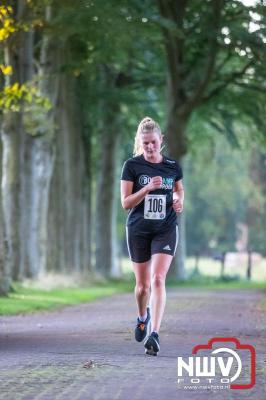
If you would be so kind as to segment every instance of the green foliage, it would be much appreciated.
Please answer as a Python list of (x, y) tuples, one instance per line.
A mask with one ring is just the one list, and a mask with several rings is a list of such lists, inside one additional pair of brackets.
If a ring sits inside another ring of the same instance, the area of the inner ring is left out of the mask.
[[(191, 146), (191, 151), (185, 162), (185, 174), (186, 194), (187, 245), (189, 254), (206, 253), (215, 251), (235, 251), (235, 244), (237, 237), (237, 231), (236, 227), (238, 222), (248, 223), (250, 230), (250, 240), (253, 236), (253, 232), (263, 232), (260, 225), (253, 217), (252, 221), (248, 221), (248, 214), (250, 207), (256, 210), (255, 216), (260, 209), (260, 215), (265, 215), (265, 200), (261, 187), (250, 176), (252, 169), (251, 163), (254, 153), (258, 152), (255, 146), (250, 146), (245, 127), (241, 126), (236, 127), (238, 144), (238, 148), (232, 147), (221, 133), (217, 135), (207, 122), (194, 118), (189, 127)], [(257, 242), (252, 241), (254, 251), (266, 250), (264, 241), (256, 235)]]
[(216, 121), (218, 117), (230, 139), (236, 145), (233, 127), (233, 121), (241, 122), (244, 117), (248, 123), (256, 126), (258, 139), (266, 142), (265, 127), (265, 100), (266, 88), (265, 84), (266, 72), (265, 66), (266, 60), (266, 18), (265, 7), (258, 1), (253, 6), (247, 7), (240, 1), (211, 1), (199, 2), (195, 0), (177, 3), (173, 0), (164, 1), (158, 0), (160, 14), (157, 22), (163, 31), (168, 63), (168, 71), (174, 89), (172, 95), (176, 109), (176, 114), (173, 110), (172, 118), (182, 118), (186, 120), (204, 104), (210, 106), (209, 118), (217, 130), (222, 129)]

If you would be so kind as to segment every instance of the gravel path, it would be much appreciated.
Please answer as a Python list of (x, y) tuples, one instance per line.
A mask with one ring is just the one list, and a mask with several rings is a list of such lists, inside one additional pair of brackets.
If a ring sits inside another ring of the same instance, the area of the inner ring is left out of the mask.
[[(0, 399), (7, 400), (38, 400), (120, 400), (171, 399), (186, 400), (231, 399), (266, 400), (266, 313), (258, 306), (265, 296), (265, 290), (210, 290), (181, 288), (183, 289), (169, 289), (166, 310), (160, 335), (161, 349), (158, 357), (145, 356), (142, 343), (134, 342), (133, 333), (136, 311), (133, 294), (118, 295), (98, 300), (92, 303), (68, 307), (58, 311), (22, 316), (1, 317), (0, 350)], [(251, 389), (245, 390), (219, 389), (207, 389), (188, 390), (177, 388), (177, 356), (192, 357), (192, 348), (198, 344), (205, 344), (213, 337), (237, 337), (242, 343), (254, 345), (256, 352), (256, 385)]]

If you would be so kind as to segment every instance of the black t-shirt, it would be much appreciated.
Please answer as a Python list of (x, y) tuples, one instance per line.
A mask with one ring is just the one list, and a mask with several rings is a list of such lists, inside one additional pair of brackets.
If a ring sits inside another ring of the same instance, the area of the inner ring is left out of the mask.
[(135, 231), (141, 233), (150, 233), (167, 230), (176, 225), (177, 221), (176, 214), (172, 206), (173, 202), (173, 193), (174, 183), (183, 178), (182, 170), (179, 164), (173, 159), (163, 156), (162, 162), (158, 163), (153, 163), (146, 161), (143, 154), (129, 159), (124, 163), (121, 176), (121, 180), (130, 181), (134, 182), (132, 194), (136, 192), (149, 183), (150, 178), (157, 176), (161, 176), (163, 180), (162, 188), (150, 191), (143, 201), (129, 211), (127, 219), (127, 226), (134, 227)]

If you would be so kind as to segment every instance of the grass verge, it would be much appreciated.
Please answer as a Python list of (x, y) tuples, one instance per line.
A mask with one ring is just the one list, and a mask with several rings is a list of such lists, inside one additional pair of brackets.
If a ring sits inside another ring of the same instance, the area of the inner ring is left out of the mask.
[(64, 306), (77, 304), (92, 301), (99, 298), (108, 296), (119, 293), (127, 292), (133, 290), (134, 285), (132, 282), (122, 281), (109, 281), (111, 282), (98, 284), (98, 285), (79, 288), (60, 288), (48, 290), (44, 290), (36, 288), (26, 288), (19, 284), (14, 284), (12, 290), (7, 297), (0, 297), (0, 315), (13, 315), (31, 313), (36, 311), (57, 309)]
[(258, 282), (252, 281), (231, 277), (226, 276), (223, 278), (215, 278), (211, 276), (204, 276), (200, 275), (183, 281), (178, 281), (170, 279), (167, 284), (168, 287), (183, 287), (200, 288), (210, 290), (214, 290), (219, 289), (224, 290), (229, 289), (227, 290), (234, 289), (266, 289), (266, 281), (262, 281)]
[[(26, 314), (44, 310), (53, 310), (64, 306), (77, 304), (92, 301), (97, 299), (115, 294), (129, 292), (133, 293), (134, 287), (134, 278), (130, 280), (120, 281), (110, 281), (106, 283), (98, 283), (94, 285), (80, 288), (75, 287), (63, 288), (56, 288), (49, 290), (45, 290), (37, 288), (24, 287), (22, 284), (15, 283), (12, 290), (7, 297), (0, 297), (0, 315), (9, 315)], [(197, 288), (206, 290), (245, 289), (266, 289), (266, 282), (255, 282), (229, 278), (219, 279), (200, 275), (184, 281), (169, 280), (166, 287), (173, 288)]]

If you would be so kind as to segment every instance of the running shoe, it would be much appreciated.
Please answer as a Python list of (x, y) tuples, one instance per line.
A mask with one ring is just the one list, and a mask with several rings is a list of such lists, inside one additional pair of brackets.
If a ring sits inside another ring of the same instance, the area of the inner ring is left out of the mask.
[(157, 356), (157, 354), (160, 350), (159, 341), (159, 336), (156, 332), (152, 332), (151, 334), (145, 342), (144, 345), (146, 354), (149, 355)]
[(137, 322), (137, 324), (135, 330), (135, 337), (136, 341), (141, 342), (144, 340), (148, 333), (148, 329), (150, 320), (150, 311), (148, 306), (147, 308), (147, 317), (145, 321), (143, 322), (140, 321), (138, 317)]

